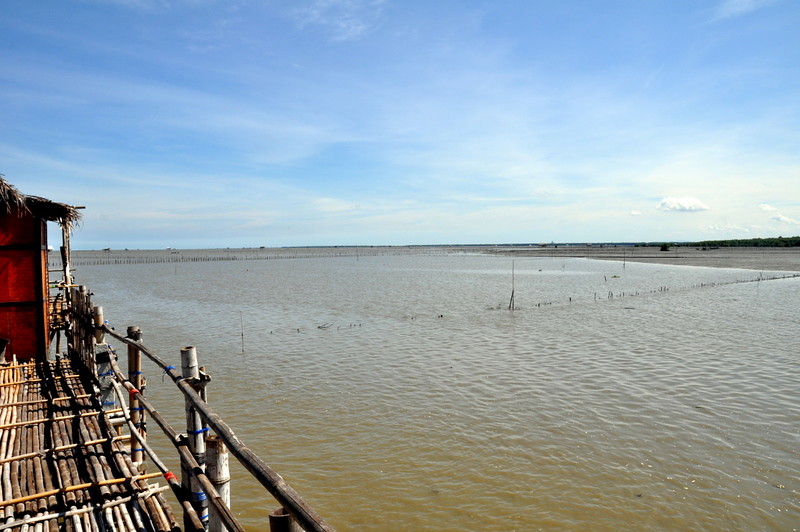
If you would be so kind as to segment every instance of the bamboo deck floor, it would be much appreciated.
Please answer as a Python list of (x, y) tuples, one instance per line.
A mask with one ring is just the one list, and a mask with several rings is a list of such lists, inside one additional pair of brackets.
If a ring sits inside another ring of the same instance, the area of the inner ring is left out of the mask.
[(99, 412), (99, 404), (90, 382), (80, 376), (68, 360), (0, 365), (0, 532), (10, 530), (23, 532), (144, 531), (181, 530), (168, 504), (161, 494), (166, 488), (147, 481), (159, 475), (141, 475), (130, 459), (126, 441), (119, 440), (105, 413)]

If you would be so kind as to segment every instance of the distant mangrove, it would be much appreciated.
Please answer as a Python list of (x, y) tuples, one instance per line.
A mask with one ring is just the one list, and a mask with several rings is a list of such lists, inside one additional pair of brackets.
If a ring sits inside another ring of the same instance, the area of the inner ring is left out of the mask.
[(765, 238), (739, 239), (717, 240), (713, 240), (690, 243), (677, 243), (672, 245), (687, 247), (686, 246), (696, 247), (698, 246), (707, 247), (796, 247), (800, 246), (800, 236), (787, 237), (777, 236), (779, 237)]

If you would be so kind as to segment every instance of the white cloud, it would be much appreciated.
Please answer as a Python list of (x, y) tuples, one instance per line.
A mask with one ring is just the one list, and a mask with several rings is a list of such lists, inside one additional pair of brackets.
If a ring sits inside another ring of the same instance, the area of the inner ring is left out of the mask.
[(724, 0), (715, 8), (715, 13), (714, 20), (722, 19), (739, 16), (762, 8), (774, 2), (776, 0)]
[(793, 225), (800, 225), (800, 221), (794, 219), (786, 216), (778, 212), (778, 213), (770, 219), (780, 223), (785, 223)]
[(678, 198), (672, 197), (665, 197), (662, 200), (658, 208), (665, 211), (680, 212), (695, 212), (709, 210), (711, 209), (697, 198), (689, 197)]
[(800, 225), (800, 222), (794, 219), (784, 215), (778, 211), (778, 209), (766, 203), (758, 204), (759, 209), (765, 212), (773, 213), (769, 220), (780, 223), (784, 223), (794, 225)]
[(632, 216), (638, 216), (642, 215), (642, 212), (637, 210), (633, 210), (628, 213)]

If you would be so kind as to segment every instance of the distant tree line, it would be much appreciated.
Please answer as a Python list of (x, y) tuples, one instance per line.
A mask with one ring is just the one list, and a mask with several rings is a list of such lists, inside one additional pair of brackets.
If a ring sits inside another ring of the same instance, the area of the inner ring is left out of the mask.
[(673, 244), (677, 246), (690, 246), (695, 247), (699, 246), (708, 247), (796, 247), (800, 246), (800, 236), (787, 237), (777, 236), (779, 237), (765, 238), (741, 239), (718, 240), (710, 241), (703, 241), (692, 243), (685, 243)]

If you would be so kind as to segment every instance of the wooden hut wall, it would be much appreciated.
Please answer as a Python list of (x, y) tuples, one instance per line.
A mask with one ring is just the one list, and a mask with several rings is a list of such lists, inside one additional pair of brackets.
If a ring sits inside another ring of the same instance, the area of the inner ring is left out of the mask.
[(48, 290), (46, 221), (27, 213), (12, 212), (6, 215), (0, 213), (0, 337), (11, 341), (6, 348), (6, 358), (10, 358), (12, 353), (22, 360), (30, 359), (47, 353), (49, 338), (49, 325), (47, 299)]

